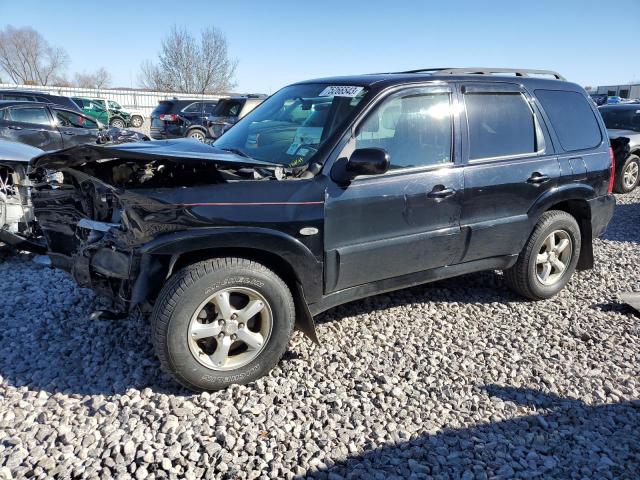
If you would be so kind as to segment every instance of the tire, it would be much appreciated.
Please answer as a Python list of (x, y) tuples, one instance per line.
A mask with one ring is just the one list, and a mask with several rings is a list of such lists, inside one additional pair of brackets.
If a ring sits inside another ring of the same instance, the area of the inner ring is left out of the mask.
[(620, 170), (620, 174), (616, 176), (614, 186), (614, 192), (623, 194), (631, 192), (637, 187), (640, 182), (640, 157), (634, 154), (630, 154), (625, 160)]
[(141, 128), (144, 123), (144, 118), (138, 115), (135, 115), (131, 117), (131, 126), (135, 128)]
[[(162, 289), (152, 312), (151, 323), (154, 348), (164, 370), (172, 374), (179, 383), (190, 389), (199, 391), (224, 389), (232, 384), (246, 384), (264, 376), (278, 363), (288, 346), (295, 320), (295, 308), (291, 292), (281, 278), (260, 263), (241, 258), (214, 258), (187, 266), (173, 275)], [(263, 310), (245, 320), (250, 313), (243, 310), (245, 293), (254, 306)], [(222, 345), (230, 345), (227, 355), (217, 356)], [(229, 308), (222, 308), (226, 301), (220, 301), (227, 294)], [(224, 357), (225, 363), (214, 366), (214, 361)], [(249, 337), (255, 348), (244, 342)], [(224, 319), (224, 326), (220, 326), (220, 319)]]
[[(540, 300), (550, 298), (560, 291), (568, 282), (574, 272), (579, 258), (581, 247), (581, 236), (578, 224), (574, 217), (564, 211), (552, 210), (543, 214), (539, 220), (521, 252), (515, 265), (505, 271), (505, 281), (512, 290), (532, 300)], [(553, 232), (557, 251), (550, 255), (548, 249), (550, 243), (548, 239)], [(557, 267), (557, 262), (565, 265), (563, 272)], [(537, 263), (544, 258), (548, 258), (546, 262)], [(564, 240), (568, 240), (569, 244), (564, 244)], [(566, 245), (561, 251), (561, 245)], [(569, 257), (566, 256), (569, 248)], [(543, 280), (546, 273), (547, 279)]]
[(111, 119), (109, 123), (110, 126), (116, 128), (125, 128), (126, 126), (126, 124), (124, 120), (120, 118), (113, 118), (115, 119)]
[(206, 139), (206, 134), (200, 130), (198, 129), (194, 129), (189, 131), (188, 131), (186, 135), (187, 138), (191, 138), (200, 142), (204, 143)]

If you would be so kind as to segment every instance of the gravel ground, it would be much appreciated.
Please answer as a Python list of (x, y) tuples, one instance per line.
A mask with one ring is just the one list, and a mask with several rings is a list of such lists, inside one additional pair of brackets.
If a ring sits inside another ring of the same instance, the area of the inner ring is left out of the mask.
[(596, 268), (576, 275), (568, 288), (552, 300), (530, 304), (507, 291), (499, 274), (481, 273), (376, 297), (336, 308), (319, 317), (320, 348), (296, 334), (289, 352), (271, 375), (250, 386), (236, 386), (222, 392), (195, 395), (178, 387), (158, 369), (145, 319), (134, 317), (126, 321), (88, 320), (88, 315), (102, 304), (90, 291), (79, 289), (61, 272), (37, 264), (27, 255), (4, 254), (0, 267), (0, 477), (173, 478), (285, 478), (298, 475), (332, 479), (351, 478), (640, 478), (640, 318), (616, 300), (618, 292), (640, 289), (640, 192), (623, 197), (605, 238), (596, 241)]

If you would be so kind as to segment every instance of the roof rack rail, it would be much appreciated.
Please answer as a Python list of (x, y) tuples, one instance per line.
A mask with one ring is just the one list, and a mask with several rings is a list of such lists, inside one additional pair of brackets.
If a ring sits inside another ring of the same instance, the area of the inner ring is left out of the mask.
[(431, 73), (455, 75), (473, 74), (486, 75), (506, 73), (516, 74), (514, 76), (528, 77), (531, 75), (541, 75), (550, 76), (558, 80), (566, 81), (565, 77), (554, 71), (548, 70), (526, 69), (493, 68), (485, 67), (453, 68), (447, 68), (428, 68), (405, 71), (398, 73)]

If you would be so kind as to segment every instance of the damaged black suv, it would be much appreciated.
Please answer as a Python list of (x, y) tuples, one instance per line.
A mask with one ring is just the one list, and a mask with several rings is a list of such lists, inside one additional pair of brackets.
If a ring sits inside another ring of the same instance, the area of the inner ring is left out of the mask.
[(36, 175), (44, 175), (32, 195), (36, 215), (54, 265), (68, 271), (80, 285), (107, 294), (127, 308), (151, 313), (154, 345), (163, 366), (188, 388), (210, 390), (255, 380), (270, 371), (285, 352), (294, 326), (316, 341), (313, 316), (336, 305), (383, 292), (482, 270), (504, 270), (506, 284), (529, 299), (548, 299), (564, 287), (574, 271), (593, 267), (592, 239), (602, 233), (611, 219), (615, 202), (611, 194), (614, 166), (605, 127), (584, 90), (553, 72), (485, 69), (433, 69), (313, 80), (287, 86), (270, 97), (211, 146), (183, 139), (108, 147), (89, 145), (43, 154), (31, 162)]

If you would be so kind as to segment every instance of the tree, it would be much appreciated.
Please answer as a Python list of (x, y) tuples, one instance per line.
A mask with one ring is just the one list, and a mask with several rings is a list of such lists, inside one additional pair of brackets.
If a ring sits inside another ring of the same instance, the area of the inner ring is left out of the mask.
[(61, 75), (69, 61), (68, 55), (64, 49), (51, 46), (40, 33), (30, 27), (16, 28), (10, 25), (0, 31), (0, 69), (5, 72), (14, 83), (18, 83), (34, 85), (47, 85)]
[(163, 39), (157, 63), (146, 60), (141, 66), (140, 82), (143, 87), (156, 90), (199, 94), (206, 93), (218, 93), (227, 91), (235, 86), (234, 79), (237, 64), (237, 60), (229, 58), (227, 41), (225, 35), (219, 30), (212, 26), (201, 31), (199, 43), (184, 27), (173, 26), (168, 35)]
[(99, 69), (92, 73), (76, 73), (74, 82), (76, 86), (84, 88), (104, 88), (109, 86), (111, 82), (111, 75), (104, 67), (100, 67)]

